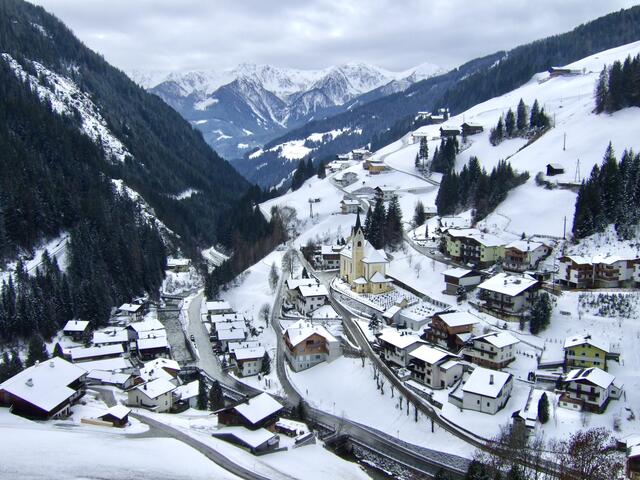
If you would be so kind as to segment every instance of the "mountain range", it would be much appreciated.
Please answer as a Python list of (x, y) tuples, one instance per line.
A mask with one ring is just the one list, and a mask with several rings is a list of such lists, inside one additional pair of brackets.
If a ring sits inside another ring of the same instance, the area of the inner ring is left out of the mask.
[(203, 133), (205, 140), (219, 153), (228, 159), (237, 159), (274, 138), (308, 122), (343, 112), (362, 103), (360, 96), (367, 95), (367, 101), (403, 90), (416, 82), (444, 72), (441, 68), (428, 63), (400, 72), (394, 72), (362, 63), (353, 63), (316, 70), (307, 70), (243, 63), (232, 69), (163, 73), (134, 71), (129, 74), (137, 83), (164, 100)]

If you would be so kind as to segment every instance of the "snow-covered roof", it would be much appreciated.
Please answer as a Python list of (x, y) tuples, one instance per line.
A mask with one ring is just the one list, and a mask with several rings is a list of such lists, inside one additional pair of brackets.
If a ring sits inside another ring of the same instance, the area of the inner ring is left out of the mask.
[(533, 251), (544, 246), (541, 242), (534, 242), (523, 240), (517, 240), (507, 244), (505, 248), (513, 249), (517, 250), (521, 252), (526, 252)]
[(323, 285), (302, 285), (297, 287), (300, 293), (303, 297), (326, 296), (328, 296), (327, 288)]
[(144, 369), (150, 369), (159, 368), (178, 371), (181, 369), (179, 364), (176, 360), (164, 358), (157, 358), (148, 362), (144, 363)]
[(132, 375), (125, 373), (118, 373), (109, 371), (99, 370), (94, 370), (90, 371), (87, 375), (87, 379), (93, 379), (101, 381), (106, 383), (121, 384), (125, 383)]
[(410, 356), (423, 361), (427, 364), (433, 365), (451, 356), (452, 355), (448, 352), (438, 348), (426, 345), (422, 345), (408, 354), (411, 355)]
[(324, 255), (332, 255), (339, 254), (340, 250), (344, 247), (341, 245), (322, 245), (321, 248), (321, 254)]
[(520, 341), (519, 339), (507, 332), (494, 332), (476, 337), (475, 336), (474, 340), (479, 340), (484, 341), (498, 348), (502, 348), (519, 343)]
[(380, 249), (379, 250), (375, 249), (369, 244), (370, 248), (366, 248), (366, 243), (365, 248), (364, 256), (362, 260), (363, 263), (373, 264), (374, 263), (388, 263), (388, 258), (384, 250)]
[(231, 328), (233, 329), (220, 330), (217, 334), (219, 340), (227, 341), (232, 340), (244, 340), (246, 337), (246, 332), (244, 328), (240, 329), (238, 328)]
[(138, 332), (138, 339), (159, 338), (165, 338), (167, 337), (167, 333), (165, 329), (161, 329), (163, 330), (155, 330)]
[(121, 356), (119, 357), (104, 359), (89, 361), (85, 361), (81, 363), (82, 367), (89, 371), (94, 370), (115, 371), (120, 370), (124, 370), (132, 367), (131, 362), (127, 359)]
[(207, 300), (206, 305), (207, 312), (218, 311), (231, 310), (232, 308), (229, 302), (227, 301), (208, 301)]
[(625, 261), (634, 260), (638, 257), (634, 255), (597, 255), (592, 258), (592, 263), (597, 264), (613, 265), (614, 264), (621, 261)]
[(262, 358), (266, 351), (262, 345), (257, 347), (243, 348), (237, 348), (232, 352), (237, 360), (245, 360)]
[(126, 303), (121, 305), (118, 309), (120, 312), (134, 313), (138, 312), (142, 307), (142, 305), (138, 304), (134, 304)]
[(118, 405), (113, 406), (106, 410), (103, 414), (98, 417), (102, 418), (109, 415), (114, 417), (120, 420), (124, 419), (131, 411), (131, 409), (121, 404), (116, 404)]
[(459, 365), (459, 363), (461, 363), (454, 359), (450, 359), (452, 360), (449, 360), (440, 365), (440, 368), (444, 370), (447, 370), (457, 365)]
[(587, 344), (604, 351), (605, 352), (610, 352), (610, 346), (608, 342), (599, 338), (595, 338), (590, 334), (583, 334), (569, 337), (565, 340), (564, 347), (566, 349), (585, 344)]
[[(444, 271), (441, 273), (445, 276), (450, 276), (456, 278), (462, 278), (466, 276), (467, 275), (474, 273), (474, 271), (470, 269), (460, 268), (461, 267), (457, 267), (455, 268), (451, 268)], [(475, 275), (480, 276), (480, 272)]]
[(399, 311), (403, 308), (397, 305), (394, 305), (390, 307), (383, 313), (383, 317), (389, 319), (391, 318), (399, 312)]
[(506, 242), (501, 238), (495, 235), (483, 232), (475, 228), (466, 228), (462, 229), (450, 228), (445, 231), (454, 238), (463, 238), (472, 239), (485, 246), (489, 247), (493, 247), (505, 245)]
[(97, 331), (93, 333), (92, 342), (94, 344), (124, 343), (128, 341), (128, 334), (127, 329), (121, 328), (119, 329), (112, 329), (101, 331)]
[(262, 393), (248, 400), (244, 403), (235, 406), (234, 410), (247, 419), (250, 423), (255, 424), (267, 417), (281, 410), (284, 407), (276, 400), (267, 393)]
[(160, 321), (155, 318), (149, 318), (142, 321), (129, 324), (128, 327), (139, 333), (140, 332), (158, 330), (163, 330), (165, 327)]
[(190, 264), (190, 259), (186, 258), (168, 258), (167, 261), (167, 266), (170, 267), (180, 267), (189, 266)]
[(239, 342), (229, 342), (228, 345), (228, 350), (231, 354), (234, 350), (238, 349), (247, 348), (254, 348), (260, 346), (260, 342), (258, 341), (243, 341)]
[(124, 354), (124, 350), (122, 344), (112, 344), (114, 345), (109, 345), (86, 347), (81, 347), (70, 349), (71, 358), (73, 362), (80, 361), (86, 358), (91, 358), (105, 356), (111, 356)]
[(389, 282), (389, 278), (388, 280), (383, 274), (379, 272), (375, 272), (373, 276), (370, 278), (370, 282), (375, 283), (385, 283)]
[(354, 283), (357, 284), (361, 285), (365, 285), (368, 283), (366, 279), (364, 277), (360, 277), (356, 279), (355, 278)]
[(237, 320), (233, 321), (226, 321), (218, 322), (214, 323), (216, 331), (228, 330), (235, 329), (246, 330), (246, 323), (242, 320)]
[(438, 317), (448, 326), (453, 328), (454, 327), (477, 324), (479, 321), (479, 319), (468, 312), (464, 311), (457, 311), (446, 313), (438, 314)]
[(567, 375), (565, 382), (584, 380), (597, 386), (606, 389), (615, 381), (615, 376), (612, 375), (596, 367), (571, 370)]
[(90, 322), (88, 321), (73, 320), (69, 320), (65, 325), (63, 329), (64, 332), (84, 332), (87, 328)]
[(290, 278), (286, 280), (288, 290), (293, 290), (301, 286), (310, 286), (320, 284), (316, 278)]
[(311, 312), (311, 316), (314, 318), (322, 318), (335, 319), (340, 318), (340, 316), (331, 305), (327, 304), (319, 307)]
[(587, 265), (591, 264), (591, 259), (585, 256), (575, 255), (568, 255), (564, 257), (562, 257), (568, 259), (574, 263), (578, 264), (579, 265)]
[(336, 338), (332, 335), (329, 332), (324, 326), (310, 323), (310, 322), (303, 319), (293, 324), (286, 329), (285, 333), (288, 337), (291, 344), (294, 347), (306, 339), (314, 334), (318, 334), (324, 338), (330, 343), (337, 342)]
[(353, 199), (344, 199), (339, 203), (346, 205), (358, 205), (360, 204), (359, 200)]
[(250, 430), (246, 428), (238, 426), (228, 427), (221, 428), (214, 432), (212, 436), (226, 435), (230, 435), (250, 447), (256, 449), (273, 438), (275, 434), (263, 428), (255, 430)]
[(199, 393), (200, 384), (199, 380), (195, 380), (191, 382), (184, 385), (179, 386), (173, 391), (180, 400), (187, 400), (191, 398), (196, 397)]
[(168, 380), (162, 378), (158, 378), (135, 388), (142, 392), (149, 398), (154, 399), (162, 395), (172, 391), (176, 389), (176, 386)]
[(154, 338), (150, 337), (148, 338), (138, 339), (137, 344), (138, 350), (143, 350), (161, 348), (168, 348), (169, 345), (166, 337), (156, 337)]
[(534, 278), (528, 275), (517, 276), (505, 273), (500, 273), (481, 283), (478, 288), (491, 291), (509, 296), (516, 296), (539, 283)]
[(55, 357), (49, 360), (29, 367), (0, 384), (0, 389), (9, 393), (47, 412), (51, 412), (56, 407), (76, 393), (69, 385), (77, 380), (87, 373), (85, 369), (69, 362), (59, 357)]
[(238, 317), (238, 313), (233, 312), (235, 313), (231, 313), (217, 314), (211, 315), (211, 322), (215, 324), (232, 321), (238, 321), (242, 320), (242, 317)]
[(379, 338), (380, 340), (386, 343), (388, 343), (398, 348), (403, 349), (408, 347), (414, 344), (422, 341), (419, 336), (410, 334), (405, 334), (395, 329), (389, 328), (384, 328)]
[(511, 374), (504, 372), (492, 370), (481, 367), (476, 367), (466, 381), (462, 388), (463, 392), (473, 393), (487, 397), (497, 398), (502, 389), (512, 376)]

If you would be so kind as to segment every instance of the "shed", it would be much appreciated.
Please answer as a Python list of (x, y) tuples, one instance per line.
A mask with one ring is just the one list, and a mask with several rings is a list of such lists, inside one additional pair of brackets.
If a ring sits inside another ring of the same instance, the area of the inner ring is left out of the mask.
[(548, 176), (552, 176), (562, 174), (565, 172), (564, 168), (561, 164), (555, 163), (550, 163), (546, 165), (546, 175)]
[(115, 427), (125, 427), (128, 423), (128, 416), (131, 411), (131, 409), (123, 405), (118, 404), (110, 408), (103, 414), (98, 417), (100, 419), (107, 422), (111, 422)]
[(273, 428), (276, 422), (278, 417), (284, 408), (282, 405), (267, 393), (263, 393), (242, 403), (222, 409), (217, 411), (219, 424), (231, 426), (243, 426), (251, 430), (256, 430), (262, 428)]

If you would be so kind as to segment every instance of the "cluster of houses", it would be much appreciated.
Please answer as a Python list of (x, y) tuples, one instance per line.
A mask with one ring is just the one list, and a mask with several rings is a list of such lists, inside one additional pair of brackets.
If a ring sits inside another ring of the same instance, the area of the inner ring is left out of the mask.
[(636, 287), (640, 286), (640, 258), (636, 255), (611, 255), (607, 256), (599, 255), (590, 258), (576, 255), (567, 255), (559, 258), (559, 268), (557, 274), (557, 282), (571, 288), (605, 288)]
[(450, 118), (449, 109), (445, 107), (437, 109), (435, 112), (423, 111), (419, 111), (415, 117), (415, 120), (418, 121), (427, 122), (431, 124), (440, 124), (444, 122)]
[(259, 342), (251, 339), (251, 335), (249, 323), (246, 319), (234, 311), (230, 303), (226, 301), (208, 301), (202, 303), (201, 312), (201, 319), (209, 336), (213, 351), (217, 354), (228, 354), (231, 361), (231, 366), (240, 377), (254, 376), (261, 373), (265, 364), (268, 360), (268, 354), (264, 346)]

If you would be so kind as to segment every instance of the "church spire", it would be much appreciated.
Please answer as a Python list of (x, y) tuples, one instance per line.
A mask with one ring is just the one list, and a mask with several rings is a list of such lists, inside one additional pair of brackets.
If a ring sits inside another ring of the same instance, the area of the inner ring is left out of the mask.
[(355, 233), (356, 232), (361, 229), (362, 229), (360, 217), (360, 208), (358, 208), (357, 215), (356, 223), (354, 229)]

